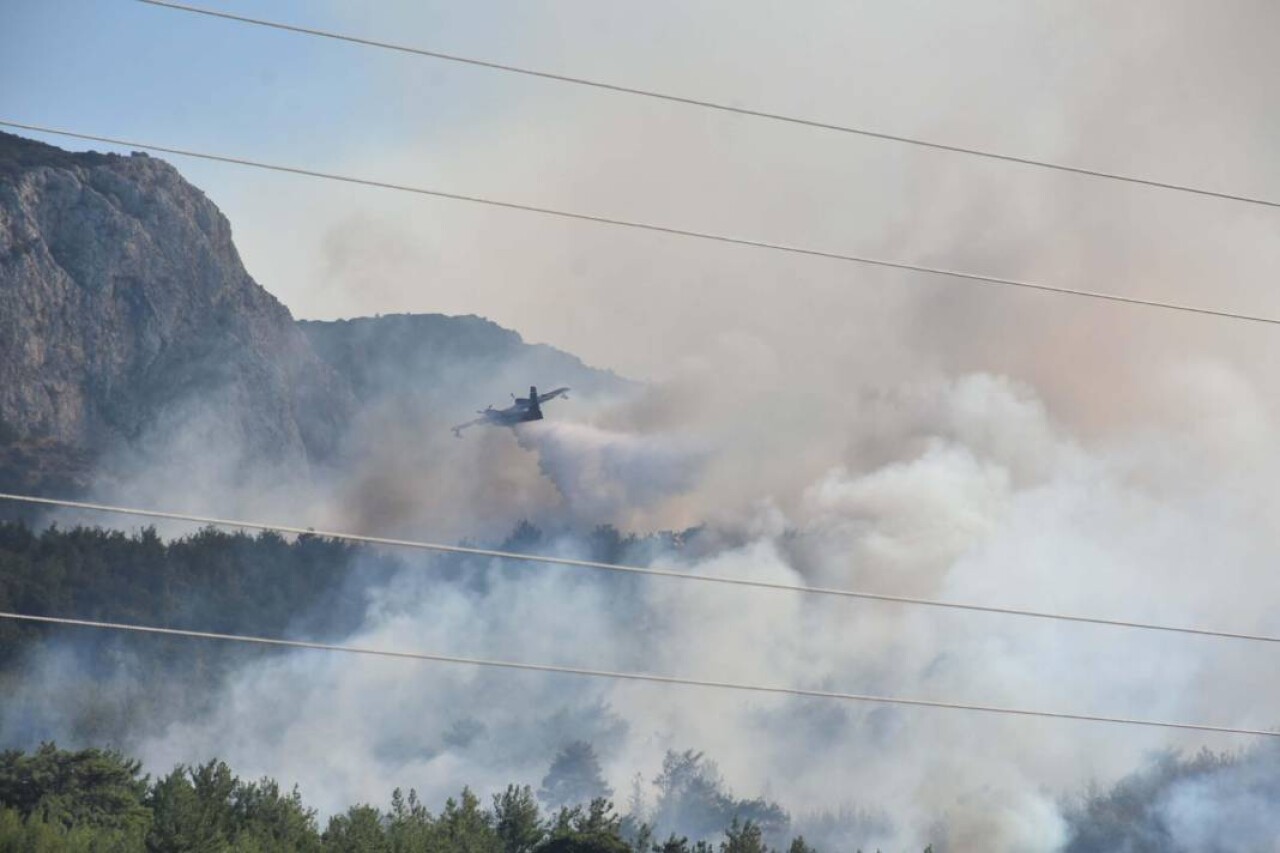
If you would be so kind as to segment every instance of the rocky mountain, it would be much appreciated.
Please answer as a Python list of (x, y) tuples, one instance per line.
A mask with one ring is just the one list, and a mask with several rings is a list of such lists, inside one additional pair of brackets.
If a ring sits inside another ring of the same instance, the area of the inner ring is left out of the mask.
[(345, 383), (314, 353), (287, 309), (248, 276), (233, 244), (230, 224), (217, 208), (170, 165), (146, 155), (73, 154), (12, 135), (0, 134), (0, 415), (9, 430), (30, 441), (45, 440), (94, 453), (174, 428), (200, 412), (215, 415), (226, 432), (243, 440), (253, 456), (304, 463), (333, 451), (353, 402)]
[(143, 154), (76, 153), (0, 132), (0, 488), (68, 492), (84, 486), (105, 466), (178, 465), (183, 458), (219, 449), (215, 463), (301, 472), (336, 460), (361, 409), (400, 399), (431, 409), (474, 408), (536, 381), (572, 385), (591, 393), (622, 389), (627, 383), (550, 347), (527, 345), (513, 332), (477, 317), (395, 316), (297, 324), (287, 309), (248, 275), (233, 244), (230, 224), (210, 200), (168, 163)]

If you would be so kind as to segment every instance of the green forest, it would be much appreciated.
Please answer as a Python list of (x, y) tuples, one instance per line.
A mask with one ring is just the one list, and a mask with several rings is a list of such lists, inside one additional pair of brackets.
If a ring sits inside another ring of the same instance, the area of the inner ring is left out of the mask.
[[(272, 532), (250, 534), (206, 528), (178, 538), (165, 538), (149, 527), (133, 534), (93, 527), (33, 529), (26, 521), (0, 522), (0, 611), (247, 635), (338, 642), (351, 635), (365, 620), (368, 591), (380, 589), (408, 567), (422, 570), (423, 583), (464, 586), (481, 593), (499, 568), (490, 560), (461, 554), (405, 555), (308, 535), (286, 538)], [(160, 722), (180, 711), (195, 713), (216, 697), (221, 678), (254, 658), (278, 654), (278, 649), (173, 637), (137, 636), (0, 619), (0, 695), (9, 699), (5, 712), (10, 746), (32, 746), (45, 739), (87, 744), (124, 744), (135, 719)], [(687, 547), (692, 536), (625, 536), (605, 525), (574, 539), (582, 556), (595, 561), (645, 563), (657, 548)], [(48, 665), (32, 657), (56, 648), (60, 666), (77, 671), (76, 685), (57, 699), (57, 715), (49, 716), (49, 695), (33, 697), (24, 707), (18, 686), (25, 683), (24, 666)], [(534, 553), (553, 544), (541, 530), (522, 523), (507, 538), (487, 546)], [(615, 578), (622, 601), (632, 578)], [(132, 678), (136, 689), (117, 689)], [(154, 684), (137, 682), (145, 672)]]
[[(151, 527), (134, 534), (94, 527), (33, 529), (23, 521), (0, 522), (0, 610), (86, 619), (127, 622), (217, 632), (318, 639), (338, 639), (358, 628), (364, 617), (362, 591), (382, 584), (409, 563), (396, 554), (308, 535), (287, 539), (270, 531), (250, 535), (207, 528), (180, 538), (164, 539)], [(598, 561), (645, 563), (654, 549), (689, 541), (690, 536), (624, 537), (611, 527), (604, 526), (576, 539), (585, 558)], [(459, 553), (416, 557), (438, 582), (484, 586), (492, 562)], [(55, 629), (36, 625), (0, 621), (0, 672), (13, 664), (32, 643)], [(523, 523), (504, 540), (486, 546), (535, 553), (546, 547), (543, 532)], [(222, 647), (153, 639), (130, 647), (161, 655), (206, 653)]]
[[(365, 586), (384, 580), (400, 565), (375, 551), (359, 555), (349, 545), (308, 536), (290, 542), (275, 534), (248, 535), (207, 529), (170, 541), (148, 528), (134, 535), (94, 528), (33, 530), (21, 522), (0, 523), (0, 611), (293, 638), (337, 639), (356, 629), (363, 615), (360, 608), (346, 605)], [(237, 644), (201, 642), (179, 638), (131, 636), (0, 619), (0, 696), (5, 696), (3, 746), (31, 746), (45, 739), (71, 740), (83, 744), (122, 744), (135, 719), (160, 720), (184, 710), (197, 711), (214, 696), (221, 677), (237, 666), (271, 651)], [(56, 652), (66, 667), (78, 673), (60, 696), (28, 695), (19, 688), (29, 683), (24, 669), (48, 664), (37, 656)], [(111, 689), (149, 673), (156, 689)]]
[[(339, 636), (357, 627), (361, 614), (337, 605), (353, 572), (355, 548), (344, 543), (303, 536), (291, 542), (275, 534), (245, 535), (208, 529), (168, 542), (148, 527), (135, 535), (96, 528), (46, 529), (38, 533), (21, 523), (0, 523), (0, 609), (31, 614), (152, 624), (233, 633), (279, 633), (286, 628), (291, 635)], [(53, 630), (28, 623), (0, 623), (0, 669), (11, 665), (35, 641)], [(370, 551), (361, 555), (363, 582), (375, 583), (399, 566), (390, 559)], [(144, 644), (162, 654), (187, 647), (152, 643)]]
[[(466, 787), (433, 810), (412, 791), (393, 790), (385, 806), (359, 803), (322, 821), (297, 792), (271, 779), (243, 780), (221, 761), (178, 767), (156, 779), (144, 775), (140, 763), (111, 750), (89, 749), (70, 751), (46, 743), (32, 751), (0, 751), (0, 853), (131, 853), (136, 850), (151, 853), (327, 853), (408, 853), (415, 850), (436, 853), (817, 853), (799, 835), (780, 847), (770, 846), (768, 831), (752, 818), (731, 818), (713, 841), (656, 835), (651, 824), (618, 814), (609, 798), (596, 797), (584, 803), (545, 808), (546, 801), (576, 784), (557, 777), (557, 764), (582, 768), (589, 746), (574, 743), (560, 752), (539, 789), (511, 784), (486, 802)], [(1161, 815), (1166, 807), (1161, 794), (1188, 782), (1197, 787), (1211, 786), (1242, 772), (1248, 775), (1257, 806), (1272, 802), (1276, 781), (1274, 749), (1233, 757), (1202, 754), (1185, 760), (1167, 756), (1106, 792), (1090, 793), (1070, 811), (1072, 834), (1066, 853), (1147, 853), (1187, 849)], [(681, 794), (679, 774), (694, 754), (670, 755), (656, 783), (661, 791), (657, 811), (664, 809), (663, 798)], [(1213, 850), (1243, 849), (1227, 844)]]
[[(321, 823), (299, 796), (270, 780), (242, 781), (219, 761), (179, 769), (153, 781), (141, 775), (141, 765), (112, 750), (65, 751), (37, 741), (56, 738), (84, 744), (124, 744), (140, 719), (154, 726), (215, 700), (219, 679), (255, 657), (279, 653), (271, 649), (0, 620), (0, 747), (34, 750), (4, 752), (0, 796), (0, 850), (438, 850), (442, 851), (623, 850), (708, 851), (722, 849), (704, 840), (722, 834), (726, 851), (766, 850), (770, 841), (800, 853), (813, 848), (786, 835), (790, 817), (773, 802), (735, 799), (724, 790), (713, 765), (696, 751), (669, 755), (656, 785), (665, 792), (654, 818), (668, 825), (695, 825), (700, 839), (661, 841), (635, 816), (616, 813), (591, 744), (576, 741), (560, 750), (538, 792), (514, 784), (487, 806), (467, 789), (432, 813), (413, 791), (393, 793), (385, 809), (361, 803)], [(385, 583), (406, 564), (396, 556), (307, 535), (288, 540), (271, 533), (249, 535), (208, 529), (167, 541), (150, 528), (133, 535), (95, 528), (33, 530), (22, 522), (0, 523), (0, 610), (241, 634), (337, 640), (356, 629), (364, 616), (362, 591)], [(74, 658), (76, 677), (66, 693), (29, 695), (18, 689), (52, 644)], [(582, 538), (593, 559), (641, 559), (656, 542), (623, 537), (608, 527)], [(433, 582), (485, 585), (489, 564), (456, 555), (430, 558)], [(542, 532), (522, 524), (501, 545), (534, 551), (543, 544)], [(148, 678), (133, 691), (111, 689), (115, 684)]]
[[(618, 815), (609, 799), (601, 798), (544, 813), (538, 802), (549, 792), (511, 785), (485, 803), (467, 787), (433, 811), (414, 792), (393, 791), (386, 807), (358, 803), (322, 823), (295, 789), (285, 790), (274, 780), (245, 781), (220, 760), (175, 770), (154, 780), (142, 774), (140, 763), (114, 752), (95, 749), (68, 751), (47, 743), (30, 753), (11, 751), (0, 753), (0, 852), (5, 853), (42, 853), (49, 850), (88, 853), (235, 851), (270, 853), (335, 851), (342, 853), (432, 851), (446, 853), (768, 853), (761, 826), (749, 820), (730, 822), (718, 843), (671, 837), (658, 841), (649, 827)], [(789, 853), (812, 853), (813, 848), (798, 836), (784, 849)], [(555, 785), (554, 768), (543, 785)]]

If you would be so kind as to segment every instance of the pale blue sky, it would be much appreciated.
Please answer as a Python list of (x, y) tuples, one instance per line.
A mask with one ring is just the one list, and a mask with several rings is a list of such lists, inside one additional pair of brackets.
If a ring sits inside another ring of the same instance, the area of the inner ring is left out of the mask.
[[(361, 48), (167, 10), (127, 0), (6, 0), (0, 30), (0, 107), (5, 115), (29, 122), (218, 151), (233, 151), (267, 159), (320, 161), (337, 158), (368, 133), (387, 134), (406, 118), (402, 93), (385, 85), (388, 69), (404, 60)], [(465, 13), (465, 4), (417, 3), (417, 18), (428, 25), (426, 33), (396, 31), (394, 10), (388, 5), (380, 27), (377, 13), (359, 14), (360, 4), (281, 0), (269, 3), (215, 1), (209, 6), (329, 29), (359, 31), (383, 38), (458, 40), (485, 23)], [(432, 70), (450, 90), (437, 94), (435, 85), (420, 93), (429, 104), (433, 121), (465, 121), (469, 87), (494, 83), (438, 63)], [(51, 138), (52, 143), (77, 148), (71, 140)], [(197, 172), (199, 165), (186, 162), (183, 171)], [(483, 39), (492, 45), (502, 34)]]

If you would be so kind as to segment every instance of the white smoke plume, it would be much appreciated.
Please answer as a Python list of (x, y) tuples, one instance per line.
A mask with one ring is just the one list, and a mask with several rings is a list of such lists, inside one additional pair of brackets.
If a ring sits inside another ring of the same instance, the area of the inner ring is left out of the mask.
[[(698, 748), (717, 758), (728, 784), (741, 793), (767, 792), (799, 816), (807, 809), (871, 808), (890, 815), (894, 846), (1053, 852), (1070, 838), (1062, 801), (1092, 778), (1107, 783), (1139, 767), (1152, 749), (1240, 746), (1239, 740), (1146, 729), (777, 698), (295, 653), (249, 666), (231, 681), (219, 712), (174, 726), (146, 743), (143, 753), (154, 767), (218, 754), (243, 771), (303, 780), (303, 791), (325, 809), (378, 797), (397, 784), (439, 798), (466, 782), (487, 791), (514, 779), (536, 784), (557, 747), (572, 738), (595, 741), (616, 790), (626, 790), (635, 771), (654, 776), (665, 749)], [(1241, 476), (1257, 455), (1224, 466), (1219, 435), (1275, 429), (1256, 405), (1153, 438), (1146, 430), (1088, 449), (1061, 427), (1029, 387), (984, 373), (878, 395), (864, 430), (849, 424), (849, 458), (819, 475), (791, 502), (766, 499), (707, 524), (724, 542), (692, 561), (675, 552), (657, 565), (696, 573), (828, 585), (1104, 616), (1274, 632), (1272, 542), (1256, 521), (1278, 509), (1266, 484)], [(430, 565), (413, 565), (369, 603), (364, 627), (350, 641), (363, 645), (769, 684), (1265, 728), (1273, 723), (1274, 691), (1252, 678), (1266, 654), (1240, 644), (665, 581), (634, 583), (552, 567), (493, 566), (483, 587), (435, 583)], [(702, 483), (677, 445), (560, 423), (522, 436), (580, 520), (625, 520), (636, 506), (670, 501), (685, 508)], [(1229, 566), (1232, 582), (1258, 594), (1225, 596), (1218, 566)], [(728, 463), (712, 450), (707, 470)], [(1188, 376), (1216, 375), (1192, 364)]]
[(699, 479), (705, 454), (677, 438), (669, 436), (620, 433), (586, 425), (544, 421), (522, 425), (515, 433), (520, 446), (536, 453), (540, 470), (556, 487), (565, 500), (568, 521), (611, 523), (627, 529), (633, 528), (636, 515), (668, 499), (692, 490)]

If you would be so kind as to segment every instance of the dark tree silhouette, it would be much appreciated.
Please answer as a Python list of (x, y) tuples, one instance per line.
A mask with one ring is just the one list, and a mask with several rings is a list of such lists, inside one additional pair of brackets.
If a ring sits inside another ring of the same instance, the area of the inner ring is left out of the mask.
[(557, 753), (538, 791), (538, 798), (552, 808), (561, 808), (585, 804), (597, 799), (609, 799), (612, 795), (612, 790), (605, 781), (599, 761), (591, 744), (584, 741), (575, 741), (566, 745)]

